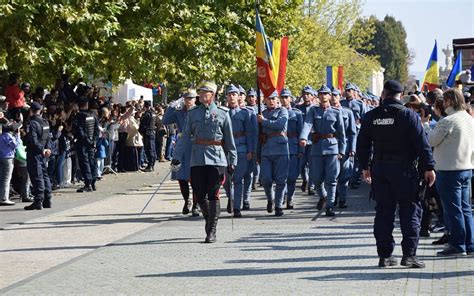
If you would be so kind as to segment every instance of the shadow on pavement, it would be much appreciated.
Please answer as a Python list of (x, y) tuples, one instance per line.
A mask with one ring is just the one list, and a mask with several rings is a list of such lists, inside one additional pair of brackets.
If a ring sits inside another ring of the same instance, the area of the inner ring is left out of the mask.
[[(388, 268), (383, 270), (387, 272), (379, 273), (356, 273), (358, 272), (350, 273), (338, 273), (336, 274), (302, 278), (303, 279), (318, 281), (339, 281), (343, 280), (364, 281), (368, 281), (381, 280), (386, 281), (404, 279), (425, 279), (430, 280), (434, 279), (438, 280), (448, 278), (452, 278), (464, 276), (466, 277), (470, 276), (474, 276), (474, 271), (448, 272), (412, 272), (388, 272)], [(393, 270), (400, 270), (397, 268)]]

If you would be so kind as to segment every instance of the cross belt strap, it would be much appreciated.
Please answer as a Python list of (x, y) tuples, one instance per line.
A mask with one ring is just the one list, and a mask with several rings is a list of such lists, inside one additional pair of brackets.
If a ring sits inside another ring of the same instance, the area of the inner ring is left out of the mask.
[(223, 141), (221, 140), (210, 140), (200, 139), (196, 139), (194, 142), (194, 143), (199, 145), (218, 146), (223, 146)]

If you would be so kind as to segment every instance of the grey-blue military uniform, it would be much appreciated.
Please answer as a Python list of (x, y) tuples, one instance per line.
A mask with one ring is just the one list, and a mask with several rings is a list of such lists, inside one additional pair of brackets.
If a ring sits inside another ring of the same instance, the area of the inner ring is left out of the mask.
[[(196, 107), (189, 111), (185, 127), (182, 134), (182, 141), (177, 143), (175, 150), (175, 154), (173, 158), (182, 161), (188, 148), (187, 141), (191, 142), (191, 150), (190, 167), (201, 166), (219, 166), (226, 167), (229, 165), (237, 166), (237, 153), (232, 131), (232, 124), (227, 108), (219, 107), (213, 102), (209, 107), (202, 105)], [(222, 145), (208, 144), (200, 144), (207, 142), (222, 142)], [(226, 154), (228, 155), (230, 163), (227, 162)]]
[[(261, 143), (261, 178), (267, 199), (267, 211), (271, 213), (274, 199), (275, 203), (276, 214), (280, 213), (282, 208), (284, 191), (288, 175), (289, 159), (289, 151), (287, 134), (288, 118), (288, 111), (286, 108), (279, 107), (265, 110), (261, 113), (265, 118), (262, 122), (262, 133), (265, 139), (265, 143)], [(276, 185), (275, 192), (273, 192), (273, 181)]]
[(241, 108), (248, 111), (250, 122), (250, 131), (252, 135), (252, 148), (253, 158), (249, 162), (248, 169), (244, 176), (243, 197), (243, 209), (250, 209), (250, 196), (252, 188), (253, 182), (253, 173), (257, 170), (257, 177), (260, 171), (259, 167), (256, 169), (256, 166), (259, 166), (256, 162), (256, 153), (258, 142), (258, 124), (256, 114), (257, 114), (252, 107), (248, 106)]
[(300, 172), (300, 161), (304, 152), (304, 148), (299, 145), (299, 136), (302, 130), (303, 126), (303, 117), (302, 112), (298, 109), (294, 109), (290, 107), (288, 110), (288, 131), (287, 131), (289, 150), (289, 166), (287, 182), (286, 188), (287, 204), (287, 208), (291, 208), (293, 205), (293, 200), (295, 195), (295, 191), (296, 181), (298, 179)]
[(338, 179), (337, 187), (337, 191), (339, 195), (339, 202), (341, 208), (346, 207), (345, 205), (347, 198), (347, 192), (350, 179), (353, 173), (354, 163), (354, 155), (349, 155), (351, 152), (355, 154), (356, 146), (356, 140), (357, 134), (354, 116), (351, 110), (345, 107), (341, 106), (339, 109), (341, 112), (344, 124), (345, 134), (347, 143), (345, 152), (340, 162), (340, 173)]
[[(321, 199), (327, 199), (327, 210), (332, 209), (334, 205), (337, 181), (337, 177), (339, 173), (340, 166), (338, 156), (344, 154), (346, 148), (346, 144), (344, 126), (342, 115), (340, 111), (334, 108), (330, 107), (326, 109), (315, 106), (310, 109), (307, 115), (305, 121), (300, 137), (301, 140), (307, 140), (309, 132), (313, 129), (313, 143), (311, 152), (313, 179), (318, 193)], [(328, 196), (325, 196), (322, 188), (323, 182)]]
[(191, 146), (192, 138), (188, 138), (184, 139), (182, 135), (186, 122), (187, 116), (189, 111), (185, 107), (181, 108), (172, 107), (168, 107), (165, 112), (162, 119), (163, 124), (166, 125), (176, 124), (177, 128), (177, 136), (176, 143), (183, 142), (179, 144), (185, 147), (182, 149), (184, 150), (180, 160), (181, 162), (181, 166), (179, 170), (175, 172), (174, 170), (172, 173), (172, 180), (190, 180), (190, 168), (191, 150)]

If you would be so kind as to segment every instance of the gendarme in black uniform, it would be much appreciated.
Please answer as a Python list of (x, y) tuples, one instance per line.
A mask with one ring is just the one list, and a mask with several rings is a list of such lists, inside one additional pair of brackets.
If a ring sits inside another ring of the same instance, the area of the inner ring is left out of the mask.
[(30, 205), (23, 208), (26, 210), (40, 210), (43, 208), (51, 208), (51, 186), (50, 179), (47, 172), (47, 157), (51, 154), (50, 145), (50, 129), (47, 121), (42, 118), (39, 112), (43, 107), (37, 102), (33, 102), (30, 107), (30, 120), (25, 141), (27, 156), (27, 168), (32, 186), (32, 192), (34, 196), (34, 202)]
[(85, 186), (77, 190), (77, 192), (89, 192), (96, 189), (95, 185), (97, 178), (97, 164), (95, 156), (96, 145), (99, 135), (98, 121), (94, 114), (88, 110), (88, 99), (82, 96), (79, 101), (80, 112), (75, 115), (73, 122), (73, 131), (75, 139), (76, 139), (75, 146), (81, 173), (84, 179)]
[(142, 117), (140, 122), (139, 131), (142, 135), (144, 139), (144, 149), (147, 160), (147, 166), (143, 171), (149, 172), (153, 171), (156, 158), (155, 140), (156, 136), (156, 114), (151, 108), (150, 102), (146, 100), (145, 105), (146, 110)]
[[(398, 204), (399, 209), (400, 223), (403, 239), (401, 244), (403, 253), (401, 264), (405, 266), (423, 268), (424, 264), (415, 258), (418, 244), (422, 212), (421, 202), (418, 196), (420, 175), (427, 171), (433, 171), (434, 165), (431, 149), (423, 130), (419, 116), (411, 110), (404, 107), (400, 100), (393, 97), (399, 97), (404, 87), (396, 81), (387, 81), (384, 86), (383, 101), (380, 106), (365, 114), (357, 141), (357, 152), (362, 169), (366, 172), (370, 169), (373, 195), (376, 202), (376, 215), (374, 223), (374, 234), (377, 244), (377, 251), (380, 258), (379, 265), (381, 267), (397, 265), (396, 261), (392, 256), (395, 244), (392, 234), (394, 226), (395, 212)], [(373, 150), (373, 163), (369, 169), (369, 158)]]

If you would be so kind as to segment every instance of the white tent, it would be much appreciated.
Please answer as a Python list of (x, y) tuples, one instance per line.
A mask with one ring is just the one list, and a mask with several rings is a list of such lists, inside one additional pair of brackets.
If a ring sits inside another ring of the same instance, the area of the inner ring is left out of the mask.
[(119, 103), (123, 105), (128, 101), (134, 100), (134, 99), (138, 100), (142, 96), (145, 101), (153, 101), (153, 93), (151, 89), (134, 84), (131, 79), (127, 79), (122, 85), (119, 85), (117, 91), (113, 95), (113, 103)]

